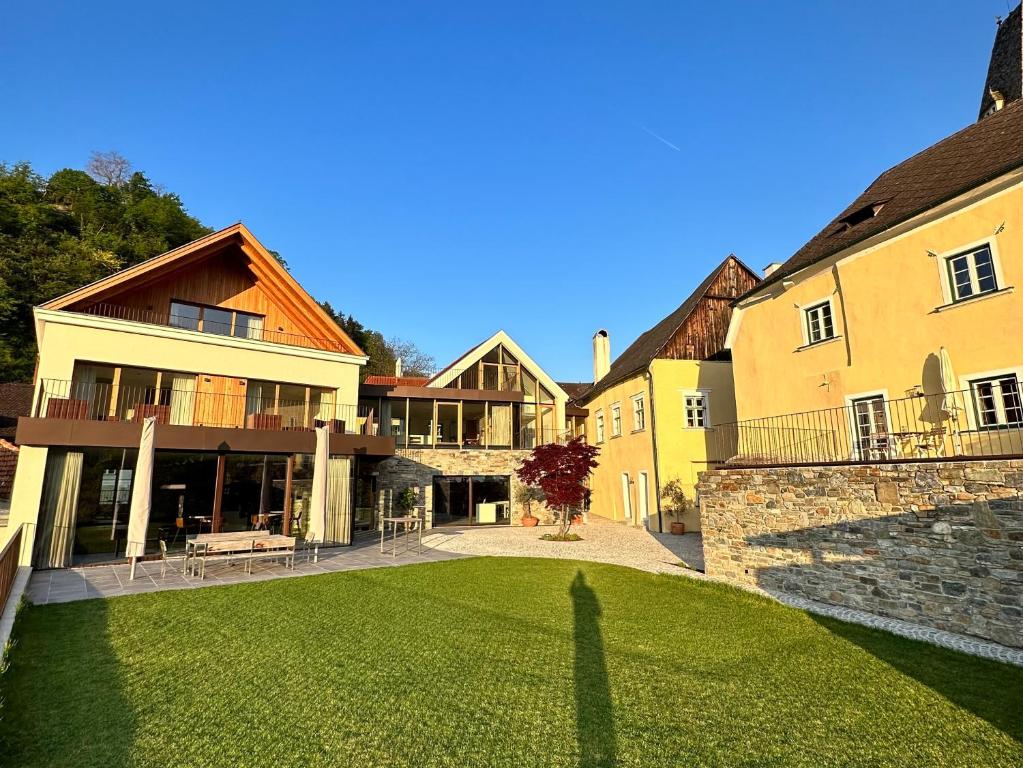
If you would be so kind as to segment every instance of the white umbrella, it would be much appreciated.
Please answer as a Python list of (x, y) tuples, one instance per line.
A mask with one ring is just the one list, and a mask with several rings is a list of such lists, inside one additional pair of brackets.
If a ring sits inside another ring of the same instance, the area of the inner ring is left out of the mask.
[(951, 422), (951, 427), (954, 451), (956, 455), (962, 455), (961, 439), (958, 426), (958, 414), (960, 410), (956, 398), (956, 394), (958, 390), (958, 385), (952, 368), (950, 356), (946, 348), (942, 346), (939, 350), (939, 367), (943, 396), (941, 411), (946, 414)]
[(133, 485), (133, 491), (129, 510), (127, 556), (131, 558), (130, 579), (134, 579), (137, 559), (145, 554), (145, 542), (150, 518), (152, 495), (152, 484), (155, 448), (155, 431), (156, 417), (148, 417), (143, 420), (142, 432)]
[(328, 485), (329, 435), (328, 427), (324, 425), (316, 428), (316, 446), (314, 460), (311, 495), (308, 511), (307, 538), (322, 543), (325, 535)]

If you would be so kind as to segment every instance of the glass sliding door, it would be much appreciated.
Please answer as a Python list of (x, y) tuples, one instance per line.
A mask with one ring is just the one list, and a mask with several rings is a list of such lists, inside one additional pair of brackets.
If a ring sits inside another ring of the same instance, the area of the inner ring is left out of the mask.
[(510, 478), (506, 476), (482, 476), (435, 476), (433, 483), (433, 525), (489, 525), (510, 523)]

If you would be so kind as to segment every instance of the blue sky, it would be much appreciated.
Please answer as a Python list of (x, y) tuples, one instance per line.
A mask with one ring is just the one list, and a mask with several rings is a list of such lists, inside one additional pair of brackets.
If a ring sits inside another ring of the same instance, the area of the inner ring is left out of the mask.
[(729, 251), (756, 269), (788, 257), (884, 169), (975, 120), (997, 16), (1006, 12), (1006, 0), (959, 2), (686, 3), (682, 2), (401, 2), (249, 4), (45, 3), (8, 0), (0, 56), (0, 161), (30, 160), (41, 173), (85, 165), (91, 150), (117, 149), (154, 180), (180, 195), (192, 213), (214, 228), (242, 219), (267, 246), (281, 252), (309, 291), (384, 333), (411, 339), (444, 363), (502, 326), (556, 378), (585, 380), (591, 376), (590, 337), (599, 326), (610, 330), (613, 355), (674, 308)]

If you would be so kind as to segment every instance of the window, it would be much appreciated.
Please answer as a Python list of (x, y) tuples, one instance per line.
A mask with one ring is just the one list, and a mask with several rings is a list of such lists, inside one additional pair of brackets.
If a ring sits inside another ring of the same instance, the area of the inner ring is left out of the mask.
[(953, 302), (959, 301), (998, 290), (993, 257), (990, 246), (986, 244), (977, 249), (952, 256), (947, 259), (948, 278)]
[(241, 338), (262, 339), (264, 316), (234, 310), (190, 304), (172, 300), (169, 318), (169, 326), (215, 334)]
[(604, 414), (601, 409), (596, 414), (596, 440), (598, 444), (604, 442), (605, 436)]
[(988, 378), (970, 381), (978, 428), (991, 428), (1003, 426), (1023, 426), (1023, 402), (1021, 398), (1019, 381), (1015, 373)]
[(806, 332), (806, 344), (812, 344), (827, 340), (835, 337), (831, 304), (829, 300), (814, 305), (804, 309)]
[(684, 415), (686, 428), (704, 428), (709, 426), (708, 398), (708, 394), (704, 392), (695, 392), (684, 394)]
[(618, 403), (611, 405), (612, 437), (621, 435), (622, 430), (621, 407)]
[(632, 398), (633, 414), (633, 429), (637, 431), (645, 429), (645, 401), (643, 395), (637, 395)]

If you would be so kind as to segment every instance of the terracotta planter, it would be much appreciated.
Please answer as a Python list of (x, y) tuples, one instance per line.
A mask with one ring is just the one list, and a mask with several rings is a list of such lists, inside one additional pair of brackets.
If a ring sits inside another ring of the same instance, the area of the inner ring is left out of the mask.
[(583, 525), (583, 516), (579, 514), (574, 514), (576, 515), (572, 515), (570, 519), (571, 525)]
[(524, 527), (534, 527), (538, 525), (539, 519), (535, 517), (527, 516), (521, 517), (521, 525)]
[(670, 525), (670, 533), (674, 535), (681, 535), (685, 533), (685, 524), (681, 522), (672, 522)]

